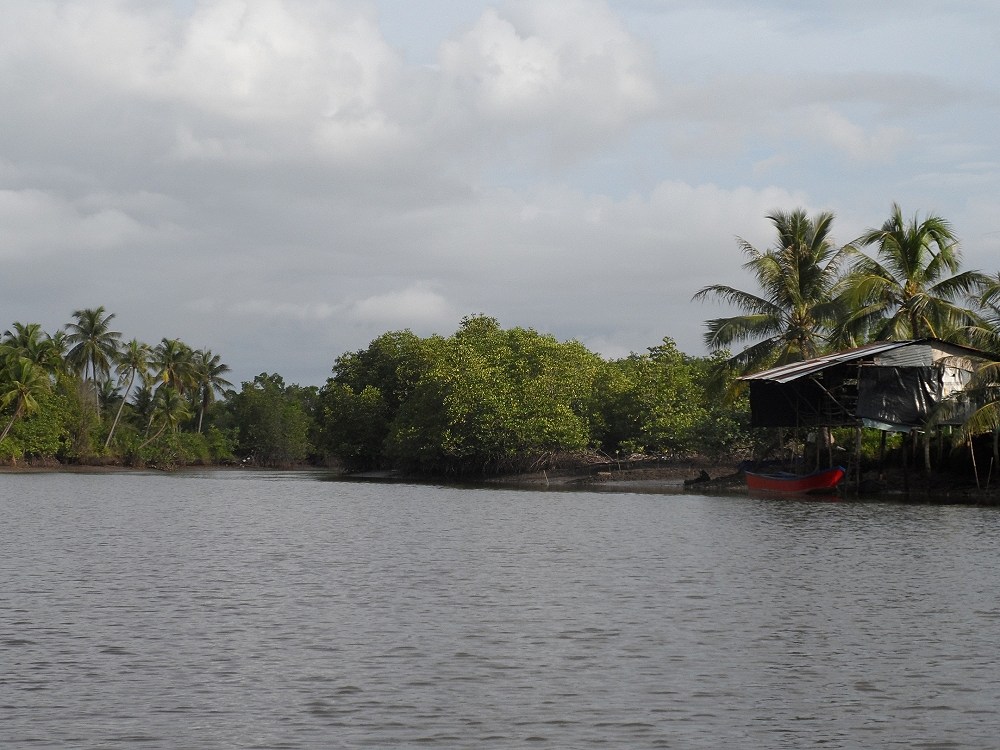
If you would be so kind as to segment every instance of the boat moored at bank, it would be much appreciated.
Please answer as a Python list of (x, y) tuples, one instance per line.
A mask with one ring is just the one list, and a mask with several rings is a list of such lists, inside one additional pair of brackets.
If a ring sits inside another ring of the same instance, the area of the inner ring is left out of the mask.
[(846, 473), (845, 467), (835, 466), (804, 475), (798, 475), (786, 472), (762, 473), (744, 471), (748, 489), (751, 491), (794, 494), (823, 494), (835, 492), (837, 487), (843, 479)]

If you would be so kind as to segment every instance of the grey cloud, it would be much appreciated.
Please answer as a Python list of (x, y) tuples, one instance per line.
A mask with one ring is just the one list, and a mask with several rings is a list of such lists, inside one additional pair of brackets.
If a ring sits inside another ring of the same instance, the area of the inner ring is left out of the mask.
[[(90, 3), (11, 0), (0, 36), (0, 93), (6, 105), (0, 137), (0, 256), (17, 267), (0, 281), (0, 326), (24, 319), (57, 329), (77, 307), (106, 305), (125, 334), (154, 342), (171, 335), (222, 354), (239, 382), (267, 369), (296, 382), (322, 383), (335, 357), (394, 327), (449, 334), (465, 314), (482, 312), (585, 342), (610, 355), (643, 349), (670, 335), (692, 354), (701, 350), (701, 322), (721, 311), (689, 300), (706, 282), (744, 283), (733, 235), (767, 246), (770, 239), (765, 213), (777, 208), (834, 209), (842, 236), (880, 222), (893, 199), (912, 210), (937, 209), (979, 244), (968, 256), (989, 262), (996, 190), (995, 85), (979, 76), (943, 76), (907, 57), (865, 71), (844, 68), (834, 57), (790, 64), (731, 55), (726, 42), (749, 43), (731, 4), (647, 4), (585, 0), (505, 3), (455, 14), (447, 33), (425, 41), (431, 65), (409, 63), (369, 3), (326, 0), (209, 0), (181, 7), (100, 0)], [(767, 38), (801, 52), (815, 39), (802, 10), (774, 3)], [(706, 48), (704, 30), (685, 23), (710, 11), (717, 25)], [(995, 50), (963, 51), (963, 61), (995, 62)], [(850, 18), (836, 15), (830, 27), (843, 34)], [(941, 119), (963, 107), (959, 123)]]

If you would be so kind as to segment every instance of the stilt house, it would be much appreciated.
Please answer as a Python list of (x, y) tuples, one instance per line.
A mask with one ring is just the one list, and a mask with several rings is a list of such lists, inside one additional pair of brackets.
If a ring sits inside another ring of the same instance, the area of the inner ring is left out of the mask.
[(866, 426), (888, 431), (905, 432), (924, 427), (935, 408), (947, 397), (959, 394), (944, 424), (962, 424), (975, 406), (961, 396), (976, 370), (986, 362), (995, 361), (994, 357), (982, 351), (934, 339), (880, 342), (808, 360), (776, 367), (740, 378), (749, 382), (752, 426), (769, 427)]

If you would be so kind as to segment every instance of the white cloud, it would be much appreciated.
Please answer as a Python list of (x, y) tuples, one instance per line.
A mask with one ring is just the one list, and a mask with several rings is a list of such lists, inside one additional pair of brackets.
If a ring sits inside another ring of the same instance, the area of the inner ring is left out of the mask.
[[(960, 12), (927, 4), (906, 18), (858, 3), (817, 12), (792, 3), (657, 3), (634, 0), (429, 0), (416, 11), (411, 0), (200, 0), (195, 3), (145, 3), (134, 0), (7, 0), (0, 32), (0, 90), (5, 112), (0, 137), (0, 257), (18, 264), (0, 285), (7, 318), (63, 324), (73, 308), (102, 304), (116, 313), (127, 336), (179, 336), (220, 353), (250, 376), (265, 369), (285, 373), (291, 381), (320, 382), (337, 354), (364, 346), (387, 328), (451, 333), (464, 315), (478, 312), (588, 342), (611, 354), (644, 349), (669, 334), (692, 353), (700, 350), (701, 322), (722, 310), (690, 303), (691, 294), (708, 283), (748, 284), (734, 236), (767, 247), (772, 230), (764, 216), (773, 209), (835, 210), (835, 235), (845, 240), (882, 221), (892, 202), (949, 217), (980, 268), (995, 266), (998, 149), (995, 136), (997, 47), (994, 5), (965, 1)], [(405, 3), (408, 28), (381, 21)], [(410, 64), (404, 49), (420, 49), (420, 64)]]
[(359, 300), (351, 305), (347, 314), (355, 321), (385, 326), (390, 329), (399, 329), (415, 326), (424, 327), (437, 325), (448, 326), (455, 320), (455, 313), (445, 298), (423, 283), (416, 283), (406, 288), (376, 295)]
[(35, 260), (45, 256), (60, 256), (70, 249), (76, 252), (104, 251), (118, 249), (143, 239), (150, 230), (119, 207), (99, 203), (87, 206), (87, 201), (81, 201), (77, 204), (39, 190), (28, 189), (24, 190), (0, 190), (0, 227), (4, 228), (0, 242), (0, 256), (8, 259), (29, 258)]
[(547, 132), (554, 141), (545, 145), (556, 150), (588, 144), (652, 113), (659, 104), (659, 89), (651, 57), (643, 44), (625, 30), (619, 18), (602, 2), (567, 0), (551, 3), (523, 2), (510, 5), (508, 15), (489, 8), (468, 33), (441, 46), (440, 67), (459, 103), (466, 102), (488, 123)]
[(809, 108), (802, 124), (803, 130), (802, 135), (824, 142), (856, 161), (868, 161), (891, 162), (907, 139), (907, 133), (903, 128), (878, 126), (869, 131), (847, 117), (828, 106), (817, 105)]
[[(381, 36), (372, 10), (351, 3), (304, 0), (215, 0), (198, 4), (190, 18), (178, 19), (155, 7), (141, 11), (124, 0), (99, 0), (84, 4), (38, 0), (37, 4), (20, 5), (11, 27), (21, 25), (18, 36), (0, 33), (0, 41), (12, 44), (0, 59), (26, 66), (41, 55), (61, 82), (102, 91), (102, 95), (128, 98), (137, 106), (161, 107), (168, 119), (164, 126), (176, 139), (175, 158), (258, 162), (306, 155), (361, 161), (402, 137), (390, 111), (398, 100), (400, 61)], [(25, 37), (41, 40), (41, 50), (15, 43)], [(72, 97), (65, 104), (91, 106)]]

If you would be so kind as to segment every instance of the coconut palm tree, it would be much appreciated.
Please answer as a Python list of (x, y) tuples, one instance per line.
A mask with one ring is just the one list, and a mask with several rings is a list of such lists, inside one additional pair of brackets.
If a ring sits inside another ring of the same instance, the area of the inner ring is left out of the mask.
[(144, 434), (148, 435), (149, 429), (152, 423), (152, 416), (155, 405), (155, 392), (152, 382), (141, 382), (135, 391), (133, 398), (133, 411), (137, 420), (146, 425)]
[[(967, 439), (976, 434), (992, 432), (994, 465), (1000, 465), (1000, 362), (987, 362), (975, 371), (971, 380), (959, 395), (957, 402), (943, 404), (941, 417), (951, 417), (953, 410), (963, 410), (968, 399), (976, 406), (963, 425), (962, 434)], [(978, 324), (969, 326), (964, 330), (964, 335), (972, 345), (995, 355), (1000, 355), (1000, 272), (992, 276), (985, 276), (976, 293), (968, 299), (970, 305), (979, 308), (982, 321)]]
[(1000, 271), (994, 275), (985, 277), (974, 294), (969, 296), (967, 300), (970, 308), (975, 310), (979, 319), (976, 323), (965, 328), (963, 334), (971, 345), (991, 353), (1000, 354)]
[(120, 405), (124, 399), (117, 386), (113, 380), (100, 380), (96, 387), (96, 391), (101, 412), (104, 413), (114, 408), (116, 404)]
[(205, 412), (215, 399), (215, 393), (221, 394), (233, 384), (223, 377), (231, 369), (221, 361), (221, 357), (207, 350), (199, 350), (194, 353), (194, 369), (197, 380), (197, 393), (199, 397), (199, 406), (197, 432), (201, 432)]
[(136, 339), (131, 339), (122, 349), (118, 360), (119, 386), (125, 384), (124, 392), (113, 422), (105, 442), (105, 449), (109, 446), (121, 416), (125, 404), (137, 376), (145, 382), (148, 371), (151, 349), (147, 344), (140, 342)]
[(65, 359), (68, 349), (69, 344), (66, 338), (67, 335), (65, 330), (58, 330), (51, 334), (46, 334), (49, 342), (53, 350), (60, 358)]
[(115, 314), (106, 314), (104, 306), (73, 311), (73, 315), (77, 321), (66, 324), (65, 343), (69, 348), (66, 354), (66, 361), (71, 371), (81, 377), (81, 395), (90, 404), (95, 415), (100, 421), (100, 383), (106, 381), (110, 376), (111, 367), (116, 358), (120, 332), (111, 330), (110, 324)]
[(51, 336), (44, 332), (39, 324), (15, 322), (3, 335), (0, 341), (6, 347), (8, 352), (27, 359), (54, 377), (64, 372), (64, 349), (61, 332), (55, 336)]
[(788, 213), (777, 211), (767, 217), (778, 231), (775, 245), (763, 252), (738, 237), (739, 248), (750, 259), (742, 266), (754, 276), (760, 288), (760, 293), (747, 292), (725, 285), (709, 285), (695, 294), (694, 299), (717, 298), (740, 309), (744, 314), (706, 321), (705, 343), (712, 350), (728, 349), (732, 344), (750, 344), (725, 362), (744, 374), (769, 366), (815, 357), (827, 346), (830, 332), (838, 313), (834, 292), (845, 250), (836, 246), (830, 236), (834, 214), (825, 211), (810, 218), (802, 208)]
[(174, 388), (178, 394), (182, 395), (194, 388), (197, 382), (195, 375), (192, 349), (178, 339), (163, 338), (159, 344), (152, 350), (151, 364), (157, 373), (157, 377), (164, 385), (168, 385)]
[(916, 215), (907, 222), (898, 204), (893, 204), (890, 217), (880, 228), (868, 230), (857, 242), (858, 246), (878, 246), (874, 257), (857, 252), (854, 262), (841, 287), (840, 300), (848, 311), (837, 331), (839, 339), (845, 342), (859, 342), (867, 340), (900, 340), (930, 337), (954, 340), (963, 338), (963, 331), (982, 322), (976, 311), (958, 303), (988, 281), (979, 271), (961, 271), (961, 254), (957, 240), (948, 222), (933, 214), (921, 220)]
[(140, 449), (157, 439), (167, 428), (176, 433), (183, 421), (190, 418), (191, 414), (187, 401), (172, 385), (164, 385), (156, 390), (155, 404), (151, 418), (152, 423), (159, 422), (160, 426), (156, 432), (139, 446)]
[(110, 324), (115, 314), (106, 314), (104, 306), (73, 311), (76, 321), (65, 325), (67, 333), (65, 340), (70, 347), (65, 355), (73, 369), (87, 381), (96, 382), (110, 377), (110, 369), (116, 358), (121, 333), (110, 329)]
[(6, 438), (17, 420), (38, 410), (37, 396), (51, 387), (49, 377), (40, 367), (22, 356), (14, 362), (9, 362), (5, 370), (5, 377), (0, 380), (0, 408), (14, 407), (13, 413), (0, 435), (0, 443)]
[(46, 360), (44, 366), (59, 380), (70, 375), (71, 372), (67, 358), (67, 353), (69, 345), (66, 339), (67, 333), (63, 330), (58, 330), (51, 334), (47, 334), (47, 343)]
[(11, 328), (5, 331), (2, 336), (2, 342), (8, 346), (18, 351), (20, 355), (37, 364), (44, 358), (44, 349), (46, 345), (45, 335), (38, 323), (25, 324), (20, 322), (14, 322)]

